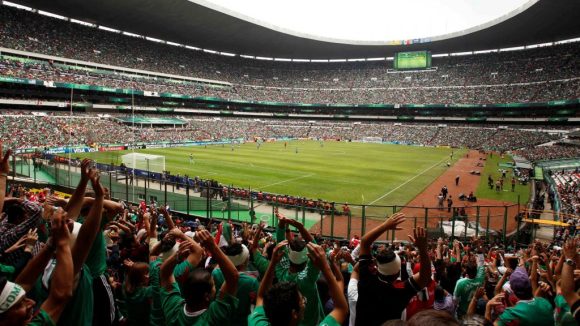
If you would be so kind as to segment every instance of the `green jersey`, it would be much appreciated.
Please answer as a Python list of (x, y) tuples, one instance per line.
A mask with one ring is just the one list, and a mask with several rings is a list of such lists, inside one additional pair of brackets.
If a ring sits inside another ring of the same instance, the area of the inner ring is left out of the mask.
[(154, 261), (150, 263), (149, 267), (150, 281), (150, 285), (152, 289), (152, 299), (151, 310), (150, 325), (155, 326), (161, 326), (165, 324), (161, 301), (160, 292), (160, 267), (163, 261), (159, 258)]
[(513, 307), (508, 308), (498, 317), (497, 322), (500, 326), (523, 325), (537, 326), (554, 325), (553, 309), (549, 301), (541, 297), (537, 297), (530, 300), (521, 300)]
[[(270, 323), (267, 317), (263, 306), (258, 306), (251, 315), (249, 315), (247, 319), (248, 321), (248, 326), (269, 326)], [(322, 322), (317, 325), (321, 326), (341, 326), (331, 315), (327, 315)]]
[(172, 283), (172, 291), (167, 291), (163, 286), (160, 290), (166, 325), (173, 326), (199, 325), (200, 326), (214, 325), (218, 326), (225, 325), (229, 325), (233, 317), (238, 305), (238, 298), (227, 294), (223, 294), (223, 298), (217, 298), (210, 303), (209, 307), (205, 310), (194, 312), (190, 312), (186, 310), (185, 301), (181, 296), (177, 283)]
[(106, 259), (107, 259), (106, 250), (106, 242), (102, 231), (99, 231), (96, 236), (95, 240), (93, 243), (86, 260), (85, 263), (90, 269), (92, 277), (95, 278), (99, 277), (104, 274), (107, 268), (107, 264)]
[(151, 305), (153, 293), (151, 285), (147, 287), (140, 287), (136, 289), (133, 293), (128, 293), (123, 291), (125, 297), (125, 301), (127, 312), (127, 325), (132, 326), (150, 325), (151, 309)]
[[(239, 304), (232, 320), (231, 325), (247, 325), (247, 317), (251, 312), (255, 304), (259, 285), (257, 279), (240, 271), (239, 275), (238, 288), (236, 296), (239, 300)], [(216, 289), (221, 289), (221, 287), (224, 282), (224, 278), (223, 274), (219, 268), (215, 268), (212, 273)]]
[[(106, 241), (103, 232), (105, 226), (108, 222), (106, 218), (102, 218), (99, 232), (97, 232), (96, 237), (93, 243), (86, 259), (85, 263), (89, 268), (91, 272), (92, 277), (95, 278), (99, 277), (105, 273), (107, 266)], [(85, 217), (79, 217), (78, 222), (80, 223), (84, 223)]]
[(453, 295), (457, 299), (458, 305), (457, 312), (460, 317), (466, 314), (471, 300), (477, 288), (483, 284), (485, 272), (485, 267), (483, 266), (478, 267), (476, 278), (472, 279), (468, 278), (463, 278), (457, 281)]
[[(93, 310), (94, 306), (93, 285), (93, 279), (89, 268), (85, 264), (79, 274), (79, 278), (77, 287), (73, 292), (73, 296), (69, 302), (68, 302), (57, 323), (59, 325), (67, 325), (92, 326), (93, 322)], [(48, 297), (49, 292), (45, 287), (42, 281), (42, 276), (37, 281), (34, 291), (34, 297), (37, 302), (44, 302)]]
[(38, 313), (27, 325), (30, 326), (55, 326), (55, 324), (47, 312), (42, 309), (40, 309)]
[(194, 266), (190, 264), (188, 260), (186, 259), (175, 266), (173, 274), (175, 278), (179, 285), (181, 285), (187, 278), (190, 272), (194, 270), (195, 268)]
[(555, 307), (556, 305), (555, 314), (555, 326), (575, 326), (577, 325), (576, 321), (570, 311), (570, 307), (562, 295), (558, 294), (555, 298)]
[(253, 264), (260, 275), (264, 275), (267, 269), (269, 264), (269, 260), (268, 260), (258, 251), (256, 251), (253, 255), (252, 260)]

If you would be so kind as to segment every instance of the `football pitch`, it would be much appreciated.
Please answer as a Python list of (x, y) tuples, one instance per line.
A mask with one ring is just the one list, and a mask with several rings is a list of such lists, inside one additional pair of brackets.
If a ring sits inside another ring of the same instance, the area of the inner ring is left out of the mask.
[[(453, 160), (450, 160), (451, 149), (396, 145), (364, 143), (301, 141), (289, 141), (286, 147), (282, 141), (267, 143), (263, 143), (259, 149), (256, 143), (247, 143), (239, 145), (219, 145), (139, 150), (135, 152), (165, 156), (166, 169), (173, 174), (187, 175), (191, 177), (198, 176), (204, 179), (214, 179), (223, 184), (260, 190), (266, 192), (332, 201), (339, 203), (348, 202), (352, 204), (383, 205), (404, 205), (411, 200), (447, 169), (447, 162), (456, 160), (464, 154), (465, 150), (454, 150)], [(132, 151), (73, 154), (80, 158), (89, 157), (101, 163), (113, 163), (118, 166), (121, 162), (121, 156)], [(189, 162), (189, 154), (193, 155), (193, 163)]]

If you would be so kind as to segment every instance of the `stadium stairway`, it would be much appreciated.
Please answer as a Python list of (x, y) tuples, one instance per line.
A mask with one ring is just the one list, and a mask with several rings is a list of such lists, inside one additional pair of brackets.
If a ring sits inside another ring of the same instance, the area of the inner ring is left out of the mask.
[[(554, 238), (554, 227), (552, 226), (542, 224), (538, 224), (538, 228), (535, 231), (536, 239), (546, 243), (552, 242)], [(540, 215), (540, 219), (544, 220), (553, 221), (555, 220), (555, 213), (552, 211), (545, 211)], [(548, 207), (549, 203), (546, 195), (545, 204), (544, 202), (545, 207)]]

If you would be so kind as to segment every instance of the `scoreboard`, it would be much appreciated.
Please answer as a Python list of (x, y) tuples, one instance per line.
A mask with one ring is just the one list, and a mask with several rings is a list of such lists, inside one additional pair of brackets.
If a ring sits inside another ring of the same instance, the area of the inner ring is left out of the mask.
[(395, 54), (394, 61), (394, 69), (398, 70), (413, 69), (426, 69), (431, 67), (431, 51), (415, 51), (413, 52), (399, 52)]

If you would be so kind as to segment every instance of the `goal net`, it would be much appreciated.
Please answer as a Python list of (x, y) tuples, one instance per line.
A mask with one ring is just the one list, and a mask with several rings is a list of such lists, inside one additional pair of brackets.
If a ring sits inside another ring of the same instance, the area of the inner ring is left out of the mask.
[(137, 153), (130, 153), (122, 156), (122, 162), (126, 167), (136, 169), (159, 173), (165, 172), (165, 156)]
[(382, 137), (364, 137), (362, 140), (363, 143), (382, 143)]

